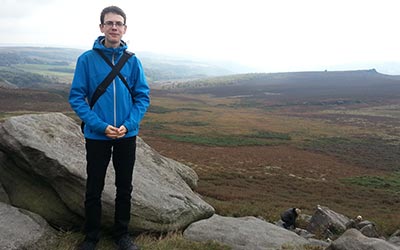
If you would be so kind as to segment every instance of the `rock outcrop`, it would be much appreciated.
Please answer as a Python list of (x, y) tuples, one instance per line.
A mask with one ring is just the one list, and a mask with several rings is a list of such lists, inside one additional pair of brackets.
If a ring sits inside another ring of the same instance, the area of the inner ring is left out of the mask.
[(16, 208), (4, 203), (0, 202), (0, 250), (8, 250), (27, 249), (36, 250), (42, 249), (54, 238), (55, 234), (54, 230), (50, 227), (44, 219), (37, 215), (25, 210)]
[(317, 235), (322, 236), (325, 238), (331, 237), (335, 235), (343, 233), (346, 229), (346, 225), (349, 221), (349, 218), (332, 210), (327, 207), (322, 206), (318, 205), (315, 212), (311, 218), (309, 223), (307, 227), (307, 231)]
[[(12, 117), (0, 125), (0, 182), (4, 187), (12, 205), (31, 211), (40, 215), (52, 224), (61, 227), (69, 227), (80, 226), (83, 220), (83, 208), (85, 187), (86, 167), (84, 140), (79, 127), (72, 119), (60, 113), (27, 115)], [(184, 228), (193, 222), (213, 215), (214, 209), (191, 190), (197, 186), (198, 177), (192, 169), (171, 159), (162, 156), (153, 150), (142, 140), (138, 137), (137, 144), (136, 163), (134, 173), (132, 208), (131, 213), (132, 217), (130, 227), (134, 231), (143, 231), (164, 232), (178, 230)], [(113, 221), (115, 191), (113, 167), (110, 162), (102, 198), (103, 206), (103, 224), (110, 227)]]
[(384, 250), (399, 250), (399, 247), (391, 243), (381, 239), (374, 238), (370, 238), (364, 235), (356, 229), (349, 229), (342, 234), (339, 238), (332, 242), (330, 246), (325, 250)]
[(229, 246), (234, 250), (263, 250), (282, 249), (282, 247), (299, 247), (310, 243), (307, 240), (299, 236), (295, 233), (275, 225), (254, 217), (246, 217), (236, 218), (219, 216), (215, 214), (211, 218), (199, 221), (192, 224), (184, 231), (184, 238), (195, 241), (203, 241), (214, 240)]

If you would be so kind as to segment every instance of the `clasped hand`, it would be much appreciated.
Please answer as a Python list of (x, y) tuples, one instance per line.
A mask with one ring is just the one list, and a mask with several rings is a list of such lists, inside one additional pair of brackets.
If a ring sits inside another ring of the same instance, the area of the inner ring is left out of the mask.
[(127, 131), (126, 127), (123, 124), (122, 126), (118, 128), (110, 125), (108, 125), (105, 131), (106, 136), (112, 139), (116, 139), (124, 137), (126, 135)]

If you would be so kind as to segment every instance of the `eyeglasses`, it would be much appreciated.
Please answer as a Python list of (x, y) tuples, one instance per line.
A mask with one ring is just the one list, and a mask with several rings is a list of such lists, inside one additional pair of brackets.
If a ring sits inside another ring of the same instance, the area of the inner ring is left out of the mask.
[(117, 28), (121, 28), (126, 25), (124, 23), (119, 21), (115, 22), (111, 21), (108, 21), (102, 24), (104, 25), (111, 28), (112, 27), (115, 25)]

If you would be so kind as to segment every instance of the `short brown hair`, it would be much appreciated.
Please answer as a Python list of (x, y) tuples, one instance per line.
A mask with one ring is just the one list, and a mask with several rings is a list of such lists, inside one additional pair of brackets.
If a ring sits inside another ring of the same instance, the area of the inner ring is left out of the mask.
[(124, 11), (120, 8), (116, 6), (111, 6), (104, 8), (101, 13), (100, 18), (100, 23), (103, 24), (104, 24), (104, 18), (107, 13), (113, 13), (122, 16), (124, 20), (124, 24), (126, 24), (126, 15)]

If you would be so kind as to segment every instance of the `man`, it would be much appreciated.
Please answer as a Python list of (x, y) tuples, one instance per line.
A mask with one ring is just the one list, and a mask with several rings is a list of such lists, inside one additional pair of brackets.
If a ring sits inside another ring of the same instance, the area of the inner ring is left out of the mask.
[(296, 227), (296, 220), (301, 211), (299, 208), (289, 208), (288, 210), (284, 211), (281, 215), (281, 219), (283, 222), (283, 227), (287, 229), (295, 229)]
[(97, 99), (92, 108), (88, 104), (98, 86), (110, 72), (111, 68), (96, 50), (100, 50), (114, 65), (118, 63), (127, 47), (122, 38), (126, 31), (126, 16), (123, 10), (115, 6), (110, 6), (102, 10), (100, 17), (100, 30), (104, 35), (97, 38), (92, 50), (87, 51), (78, 58), (69, 97), (69, 101), (72, 108), (84, 123), (84, 133), (86, 145), (87, 175), (85, 201), (85, 240), (80, 244), (79, 249), (86, 250), (95, 249), (96, 244), (99, 240), (101, 212), (101, 195), (103, 190), (107, 167), (111, 158), (115, 169), (115, 182), (116, 190), (114, 228), (114, 238), (119, 250), (136, 250), (140, 248), (131, 241), (128, 232), (128, 226), (130, 219), (132, 183), (133, 170), (135, 161), (136, 139), (139, 129), (139, 125), (150, 103), (149, 88), (139, 59), (134, 56), (130, 57), (122, 68), (120, 72), (127, 82), (127, 87), (123, 82), (120, 76), (116, 76), (101, 96)]

